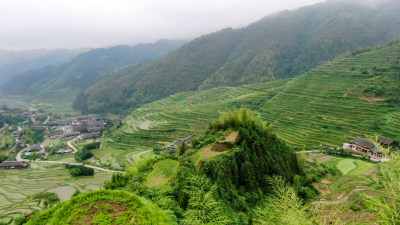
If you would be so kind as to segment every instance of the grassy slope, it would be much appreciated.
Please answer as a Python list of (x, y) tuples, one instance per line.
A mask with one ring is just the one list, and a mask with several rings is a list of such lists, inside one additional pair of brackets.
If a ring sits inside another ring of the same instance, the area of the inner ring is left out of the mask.
[(168, 182), (176, 173), (180, 164), (176, 160), (167, 159), (156, 163), (153, 167), (153, 171), (147, 176), (146, 181), (146, 185), (149, 187), (155, 187), (163, 185), (168, 183)]
[(108, 191), (103, 190), (99, 191), (93, 192), (76, 197), (65, 203), (60, 205), (57, 207), (46, 211), (34, 219), (28, 222), (28, 224), (97, 224), (174, 224), (174, 222), (169, 218), (159, 209), (147, 200), (124, 191)]
[[(134, 111), (124, 120), (121, 128), (112, 130), (111, 135), (116, 144), (127, 144), (141, 146), (152, 146), (181, 137), (193, 134), (201, 134), (207, 127), (209, 122), (218, 117), (219, 112), (243, 106), (258, 112), (262, 118), (272, 124), (279, 136), (295, 147), (316, 146), (322, 143), (330, 145), (339, 146), (346, 141), (360, 135), (376, 133), (395, 139), (399, 137), (400, 113), (398, 105), (380, 101), (372, 103), (359, 98), (368, 97), (374, 97), (373, 93), (363, 91), (369, 89), (384, 88), (381, 98), (387, 99), (394, 98), (398, 90), (400, 79), (399, 74), (400, 44), (357, 55), (343, 57), (331, 63), (326, 64), (288, 82), (287, 80), (234, 87), (222, 87), (204, 91), (176, 94), (162, 100), (148, 104)], [(195, 104), (189, 104), (190, 99), (202, 98), (202, 102)]]
[[(350, 170), (345, 174), (339, 173), (335, 176), (328, 176), (327, 179), (324, 179), (320, 182), (314, 184), (320, 189), (326, 193), (321, 195), (319, 200), (324, 201), (337, 201), (348, 195), (353, 190), (362, 187), (369, 188), (370, 184), (368, 178), (379, 171), (377, 164), (356, 159), (343, 158), (334, 156), (329, 156), (333, 158), (328, 161), (321, 163), (329, 168), (340, 170), (343, 164), (348, 164), (345, 162), (351, 162), (353, 165)], [(344, 203), (332, 205), (316, 205), (315, 210), (320, 220), (324, 225), (334, 220), (334, 224), (369, 224), (375, 217), (375, 215), (367, 211), (363, 208), (362, 199), (364, 198), (363, 194), (367, 193), (370, 194), (374, 193), (366, 189), (366, 191), (357, 193), (349, 198), (348, 203), (344, 204)], [(317, 157), (325, 157), (321, 155)]]

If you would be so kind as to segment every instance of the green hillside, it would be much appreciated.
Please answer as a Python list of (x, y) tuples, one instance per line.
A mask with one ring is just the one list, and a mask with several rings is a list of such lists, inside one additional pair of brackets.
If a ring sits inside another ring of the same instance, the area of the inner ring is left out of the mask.
[(3, 86), (2, 90), (5, 94), (12, 95), (21, 95), (32, 94), (36, 95), (65, 89), (83, 89), (94, 83), (102, 77), (120, 67), (139, 62), (148, 59), (156, 58), (166, 54), (183, 44), (183, 41), (176, 41), (163, 40), (150, 44), (142, 44), (131, 47), (127, 46), (117, 46), (106, 49), (102, 48), (98, 49), (94, 49), (86, 53), (80, 55), (72, 59), (67, 62), (55, 65), (51, 65), (37, 70), (31, 70), (16, 76)]
[(18, 51), (0, 50), (0, 87), (6, 83), (15, 76), (23, 72), (31, 70), (38, 69), (44, 67), (48, 65), (56, 64), (64, 62), (78, 55), (88, 51), (89, 49), (83, 48), (85, 49), (44, 49), (26, 50)]
[(233, 86), (251, 83), (270, 81), (297, 76), (336, 57), (349, 51), (355, 50), (361, 46), (375, 46), (380, 43), (384, 43), (400, 35), (400, 18), (398, 13), (400, 6), (398, 1), (390, 0), (371, 8), (360, 1), (328, 1), (311, 6), (292, 11), (286, 11), (269, 16), (244, 28), (238, 29), (227, 29), (198, 38), (169, 54), (161, 59), (140, 65), (131, 66), (110, 75), (89, 89), (75, 101), (74, 107), (84, 112), (100, 113), (105, 112), (121, 113), (131, 108), (136, 108), (146, 103), (161, 99), (175, 93), (205, 89), (221, 86)]
[(121, 191), (110, 191), (100, 190), (81, 195), (46, 211), (29, 220), (27, 224), (37, 225), (42, 224), (111, 224), (176, 224), (171, 219), (164, 214), (164, 212), (146, 200), (135, 195)]
[(340, 58), (333, 62), (319, 67), (294, 79), (232, 87), (221, 87), (202, 91), (182, 93), (148, 104), (134, 111), (123, 120), (121, 124), (113, 128), (109, 134), (116, 143), (143, 146), (157, 146), (172, 140), (190, 135), (200, 134), (205, 130), (212, 119), (218, 118), (220, 111), (243, 107), (249, 108), (258, 113), (263, 119), (271, 124), (278, 135), (294, 147), (315, 146), (322, 144), (337, 146), (357, 136), (365, 134), (380, 134), (390, 138), (400, 139), (400, 133), (398, 128), (400, 124), (400, 44), (392, 43), (385, 47), (357, 54), (356, 52)]

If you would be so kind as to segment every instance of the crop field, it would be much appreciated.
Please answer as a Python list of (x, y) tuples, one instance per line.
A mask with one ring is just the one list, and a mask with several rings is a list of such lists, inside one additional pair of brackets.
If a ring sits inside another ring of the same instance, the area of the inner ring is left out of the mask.
[(338, 147), (358, 136), (379, 134), (396, 140), (400, 135), (400, 109), (399, 104), (391, 101), (400, 96), (398, 71), (400, 55), (400, 45), (393, 45), (370, 52), (366, 52), (355, 56), (346, 56), (317, 68), (292, 80), (284, 80), (267, 83), (254, 84), (236, 87), (221, 87), (203, 91), (176, 94), (164, 99), (146, 105), (134, 111), (123, 120), (123, 126), (118, 129), (114, 129), (110, 137), (117, 143), (142, 146), (154, 147), (177, 138), (204, 133), (210, 121), (217, 118), (220, 112), (245, 107), (255, 111), (264, 120), (269, 122), (279, 136), (287, 142), (290, 146), (299, 148), (312, 147), (323, 145)]
[(161, 147), (177, 138), (183, 138), (190, 135), (199, 134), (203, 133), (207, 128), (210, 121), (219, 117), (219, 113), (230, 109), (239, 108), (242, 106), (255, 110), (257, 105), (261, 104), (267, 99), (272, 98), (288, 80), (282, 80), (277, 82), (256, 84), (237, 87), (225, 87), (197, 92), (180, 93), (169, 97), (165, 99), (148, 104), (136, 110), (122, 121), (124, 125), (121, 128), (113, 130), (111, 137), (116, 143), (135, 146), (157, 147)]
[(56, 138), (46, 138), (41, 144), (45, 146), (43, 147), (54, 147), (58, 146), (62, 143), (60, 139)]
[(346, 175), (351, 171), (357, 168), (353, 159), (344, 159), (340, 161), (339, 161), (336, 167), (341, 173), (341, 174), (345, 176)]
[(31, 163), (30, 168), (23, 170), (0, 170), (0, 221), (6, 222), (10, 220), (14, 217), (17, 217), (24, 213), (30, 212), (35, 209), (41, 209), (39, 202), (33, 198), (34, 195), (41, 192), (53, 192), (58, 195), (61, 201), (68, 200), (76, 191), (83, 192), (91, 190), (97, 190), (102, 188), (105, 181), (110, 179), (112, 174), (105, 172), (96, 172), (93, 177), (86, 177), (72, 178), (69, 173), (69, 172), (63, 165), (59, 165), (40, 163)]
[[(344, 158), (333, 156), (328, 156), (330, 160), (326, 161), (326, 155), (320, 154), (319, 156), (315, 154), (313, 155), (309, 155), (309, 161), (319, 162), (322, 158), (322, 164), (329, 168), (335, 169), (339, 171), (336, 176), (329, 176), (319, 182), (313, 185), (320, 191), (321, 195), (317, 201), (310, 203), (310, 205), (315, 207), (317, 213), (324, 224), (331, 222), (339, 224), (348, 224), (353, 222), (360, 223), (368, 222), (376, 217), (367, 211), (363, 211), (363, 194), (373, 194), (370, 190), (370, 180), (367, 178), (378, 179), (379, 164), (350, 158)], [(335, 215), (331, 213), (335, 211)]]
[(159, 162), (154, 165), (154, 168), (152, 172), (147, 176), (146, 181), (146, 185), (149, 187), (155, 187), (167, 184), (170, 179), (175, 175), (178, 169), (179, 165), (177, 161), (169, 159), (167, 159)]

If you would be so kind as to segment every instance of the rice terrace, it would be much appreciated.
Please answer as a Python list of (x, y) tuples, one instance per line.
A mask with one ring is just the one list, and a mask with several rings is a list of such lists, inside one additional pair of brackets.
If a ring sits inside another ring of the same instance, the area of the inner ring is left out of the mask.
[(195, 1), (158, 0), (150, 1), (128, 0), (82, 1), (71, 0), (45, 1), (20, 0), (16, 1), (0, 1), (0, 21), (7, 21), (0, 26), (0, 108), (0, 225), (109, 225), (131, 224), (136, 225), (345, 225), (400, 224), (400, 0), (284, 0), (278, 1), (245, 0)]

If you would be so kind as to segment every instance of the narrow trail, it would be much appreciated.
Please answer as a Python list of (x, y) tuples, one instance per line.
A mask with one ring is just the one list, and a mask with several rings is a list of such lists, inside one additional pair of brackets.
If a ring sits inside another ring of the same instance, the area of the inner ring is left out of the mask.
[[(124, 173), (126, 172), (120, 171), (118, 171), (106, 169), (99, 167), (83, 164), (83, 167), (91, 168), (94, 169), (107, 172), (118, 173)], [(72, 163), (68, 162), (52, 161), (35, 161), (35, 163), (43, 163), (60, 164), (70, 164)]]
[[(90, 165), (83, 164), (84, 167), (90, 168), (102, 171), (116, 173), (126, 173), (122, 171), (111, 170), (103, 168)], [(21, 158), (22, 153), (23, 153), (29, 148), (25, 148), (17, 153), (16, 157), (16, 161), (20, 161), (29, 162), (29, 160)], [(39, 161), (33, 161), (36, 163), (42, 163), (59, 164), (71, 164), (70, 162), (52, 161), (43, 161), (37, 160)], [(68, 146), (72, 149), (74, 154), (78, 151), (70, 142), (74, 140), (71, 140), (67, 142)]]
[(73, 155), (74, 154), (77, 152), (79, 151), (75, 148), (76, 147), (72, 145), (71, 142), (72, 141), (77, 140), (75, 139), (68, 141), (67, 144), (73, 151)]
[(349, 198), (355, 194), (362, 191), (368, 190), (368, 188), (360, 187), (351, 191), (349, 194), (344, 197), (342, 196), (344, 196), (346, 192), (342, 193), (338, 198), (340, 200), (332, 201), (315, 201), (310, 204), (313, 205), (331, 205), (342, 204), (348, 202)]
[(51, 118), (48, 114), (47, 117), (47, 118), (43, 123), (43, 124), (47, 124)]

